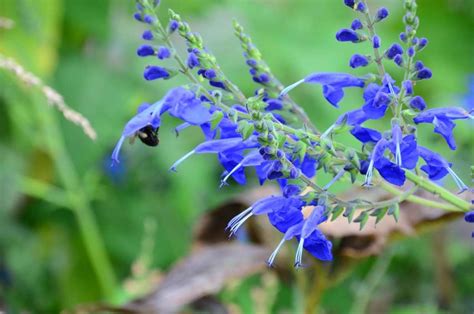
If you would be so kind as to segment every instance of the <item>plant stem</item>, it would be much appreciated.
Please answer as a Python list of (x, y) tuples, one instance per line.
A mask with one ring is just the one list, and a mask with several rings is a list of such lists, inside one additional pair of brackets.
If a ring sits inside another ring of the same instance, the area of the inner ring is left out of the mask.
[[(409, 195), (411, 196), (406, 197), (406, 200), (417, 204), (423, 205), (428, 207), (437, 208), (449, 211), (453, 211), (457, 212), (462, 211), (462, 209), (458, 207), (453, 205), (430, 200), (417, 196), (413, 195)], [(380, 185), (384, 190), (385, 190), (395, 195), (401, 195), (405, 192), (399, 190), (391, 185), (382, 181), (381, 180)]]
[(468, 202), (460, 198), (444, 188), (424, 178), (417, 175), (410, 171), (405, 171), (406, 178), (427, 191), (439, 196), (439, 197), (457, 207), (463, 211), (466, 212), (474, 209), (474, 205), (472, 205)]
[(79, 177), (67, 151), (61, 136), (61, 131), (53, 111), (48, 107), (40, 106), (36, 104), (35, 108), (44, 132), (44, 138), (53, 160), (60, 179), (64, 185), (66, 194), (71, 208), (76, 216), (80, 232), (87, 254), (91, 263), (104, 297), (108, 300), (113, 300), (116, 283), (115, 275), (108, 257), (106, 253), (104, 244), (100, 234), (99, 229), (88, 200), (81, 186)]
[(372, 268), (367, 276), (366, 280), (362, 283), (360, 288), (356, 291), (353, 304), (349, 313), (352, 314), (361, 314), (366, 313), (366, 308), (370, 301), (374, 296), (374, 292), (387, 270), (390, 264), (394, 251), (390, 250), (384, 254), (376, 259), (376, 262)]
[[(370, 36), (372, 40), (376, 34), (374, 27), (374, 23), (370, 15), (369, 8), (369, 7), (366, 2), (366, 1), (363, 2), (366, 4), (367, 10), (364, 14), (367, 24), (368, 31)], [(382, 80), (385, 75), (385, 69), (383, 65), (381, 56), (379, 50), (379, 49), (374, 47), (373, 49), (375, 60), (377, 67), (379, 73), (381, 77)]]

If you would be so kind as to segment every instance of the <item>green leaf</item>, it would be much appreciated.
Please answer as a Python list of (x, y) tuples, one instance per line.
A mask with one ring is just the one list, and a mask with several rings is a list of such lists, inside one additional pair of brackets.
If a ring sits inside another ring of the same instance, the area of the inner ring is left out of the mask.
[(332, 209), (332, 214), (331, 221), (333, 221), (339, 217), (343, 212), (345, 208), (342, 206), (338, 205)]
[(211, 118), (211, 129), (215, 129), (220, 122), (224, 116), (224, 113), (221, 111), (217, 111), (215, 112), (214, 112)]
[(347, 207), (343, 214), (343, 216), (347, 218), (349, 223), (351, 223), (354, 215), (355, 209), (354, 207), (350, 206), (348, 207)]
[(369, 218), (369, 216), (368, 211), (364, 211), (353, 221), (360, 224), (360, 229), (361, 231), (366, 224)]
[(238, 124), (238, 132), (243, 135), (242, 136), (244, 140), (249, 138), (252, 134), (254, 130), (254, 125), (250, 123), (246, 120), (240, 120)]
[(388, 215), (389, 215), (393, 216), (396, 222), (400, 221), (399, 220), (400, 212), (400, 208), (398, 203), (391, 205), (388, 209)]
[(379, 223), (385, 216), (389, 208), (387, 207), (381, 207), (383, 208), (378, 208), (371, 213), (370, 216), (376, 217), (376, 219), (375, 224)]

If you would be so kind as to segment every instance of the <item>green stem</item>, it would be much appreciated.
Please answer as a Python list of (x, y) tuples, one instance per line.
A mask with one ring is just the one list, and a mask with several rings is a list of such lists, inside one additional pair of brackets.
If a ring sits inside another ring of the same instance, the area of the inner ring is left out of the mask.
[(63, 142), (60, 129), (53, 111), (48, 107), (40, 106), (40, 104), (36, 104), (35, 108), (44, 132), (44, 139), (54, 161), (59, 176), (65, 188), (70, 207), (76, 216), (81, 236), (85, 246), (86, 251), (96, 275), (104, 297), (108, 300), (113, 300), (116, 283), (115, 275), (111, 264), (106, 253), (104, 244), (99, 232), (99, 229), (88, 200), (83, 190), (77, 173)]
[(427, 191), (439, 196), (441, 198), (451, 204), (466, 212), (474, 209), (474, 206), (468, 202), (460, 198), (444, 188), (432, 182), (409, 171), (405, 171), (406, 178), (422, 188)]
[[(378, 71), (381, 77), (382, 80), (385, 75), (385, 69), (383, 65), (381, 56), (379, 50), (379, 49), (374, 47), (373, 50), (374, 56)], [(367, 24), (367, 29), (372, 40), (376, 34), (374, 27), (374, 23), (370, 15), (369, 9), (369, 7), (366, 2), (367, 11), (364, 14)]]
[(381, 281), (389, 266), (394, 252), (390, 250), (377, 259), (375, 264), (372, 268), (365, 281), (361, 284), (360, 288), (356, 292), (354, 298), (354, 302), (350, 310), (349, 314), (361, 314), (366, 313), (367, 306), (372, 298), (374, 298), (374, 294), (375, 290)]
[[(417, 196), (413, 195), (409, 195), (411, 196), (406, 197), (406, 200), (417, 204), (423, 205), (427, 207), (436, 208), (442, 209), (448, 211), (453, 211), (458, 212), (462, 210), (459, 207), (448, 204), (430, 200)], [(381, 180), (380, 185), (384, 190), (385, 190), (395, 195), (401, 195), (405, 192), (399, 190), (391, 185), (382, 181)]]

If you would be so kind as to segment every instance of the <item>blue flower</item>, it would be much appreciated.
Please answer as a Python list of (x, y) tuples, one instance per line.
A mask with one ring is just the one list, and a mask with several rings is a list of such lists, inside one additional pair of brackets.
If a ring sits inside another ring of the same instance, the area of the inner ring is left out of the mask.
[(382, 20), (389, 16), (389, 11), (384, 7), (383, 7), (379, 9), (378, 10), (376, 13), (376, 19), (375, 19), (377, 22)]
[(262, 165), (265, 161), (261, 154), (260, 154), (258, 150), (253, 150), (246, 155), (245, 157), (240, 154), (233, 154), (229, 155), (225, 154), (219, 154), (219, 160), (220, 162), (226, 170), (226, 172), (221, 181), (220, 187), (226, 184), (228, 179), (232, 176), (239, 184), (245, 184), (245, 178), (244, 167), (256, 167)]
[(364, 184), (366, 186), (370, 186), (373, 174), (373, 168), (377, 169), (380, 174), (387, 182), (400, 186), (404, 184), (406, 178), (405, 173), (398, 165), (392, 162), (384, 156), (385, 150), (389, 147), (390, 143), (382, 137), (375, 145), (372, 152), (370, 156), (370, 161), (366, 172), (366, 176)]
[[(410, 107), (411, 107), (420, 111), (422, 111), (426, 109), (426, 103), (422, 97), (420, 96), (416, 96), (412, 98), (409, 103)], [(410, 89), (407, 89), (407, 95), (409, 90), (410, 92)]]
[[(402, 82), (402, 85), (405, 91), (406, 95), (412, 95), (413, 93), (413, 84), (411, 80), (406, 80)], [(422, 109), (418, 109), (420, 110), (424, 110), (424, 108)]]
[(359, 20), (361, 19), (354, 19), (352, 23), (351, 24), (351, 29), (355, 31), (359, 29), (362, 29), (363, 27), (363, 25), (361, 21)]
[(211, 116), (208, 109), (201, 109), (206, 107), (195, 97), (194, 93), (181, 87), (170, 90), (163, 99), (157, 102), (152, 105), (144, 104), (139, 107), (135, 116), (127, 122), (120, 138), (112, 154), (112, 161), (119, 164), (119, 153), (125, 138), (134, 136), (143, 128), (150, 126), (155, 130), (161, 126), (161, 115), (165, 112), (169, 111), (171, 115), (179, 118), (191, 124), (199, 124), (206, 120), (210, 120)]
[(425, 68), (420, 69), (417, 73), (416, 77), (418, 80), (422, 80), (431, 78), (432, 76), (432, 71), (428, 68), (425, 67)]
[(357, 1), (353, 0), (344, 0), (345, 5), (351, 8), (352, 9), (356, 8), (355, 7), (355, 2)]
[(382, 137), (380, 133), (376, 130), (359, 126), (355, 126), (350, 132), (356, 138), (363, 143), (374, 142), (372, 143), (377, 143), (381, 138)]
[(141, 45), (137, 50), (137, 55), (141, 57), (143, 57), (150, 56), (155, 54), (155, 52), (154, 48), (149, 45)]
[(388, 59), (392, 60), (396, 55), (403, 54), (403, 49), (400, 45), (395, 43), (394, 45), (393, 43), (385, 53), (385, 55)]
[(379, 48), (381, 44), (381, 41), (379, 36), (376, 35), (372, 38), (373, 48)]
[(357, 43), (363, 40), (363, 39), (360, 34), (359, 34), (355, 31), (351, 29), (340, 29), (336, 34), (336, 39), (341, 42), (350, 42)]
[(369, 61), (367, 57), (359, 54), (354, 54), (351, 58), (349, 63), (350, 67), (354, 68), (363, 67), (367, 66), (369, 63)]
[(170, 74), (167, 69), (157, 66), (149, 66), (145, 69), (144, 74), (144, 78), (147, 80), (151, 80), (162, 79), (160, 78), (166, 79), (170, 77)]
[(188, 56), (187, 62), (187, 66), (191, 69), (195, 68), (193, 67), (198, 67), (200, 64), (199, 60), (197, 56), (194, 52), (190, 52)]
[(366, 115), (370, 119), (379, 119), (383, 117), (391, 101), (390, 92), (388, 86), (380, 86), (374, 83), (370, 83), (364, 91), (363, 97), (365, 101), (365, 103), (362, 108)]
[(299, 201), (298, 202), (299, 198), (287, 198), (283, 196), (270, 196), (265, 198), (258, 201), (238, 215), (231, 219), (228, 224), (226, 229), (230, 231), (231, 236), (236, 233), (241, 226), (251, 217), (257, 215), (268, 214), (274, 212), (279, 212), (280, 210), (289, 206), (294, 206), (294, 200), (297, 200), (298, 207), (299, 208), (303, 206), (304, 202)]
[(309, 75), (303, 79), (295, 83), (290, 85), (281, 91), (280, 97), (287, 94), (290, 91), (299, 85), (303, 83), (320, 84), (323, 86), (323, 95), (333, 106), (338, 107), (338, 103), (341, 101), (344, 96), (343, 88), (350, 87), (364, 87), (365, 83), (364, 79), (349, 74), (343, 73), (326, 73), (314, 73)]
[(421, 168), (428, 176), (430, 180), (439, 180), (446, 176), (449, 172), (461, 192), (467, 190), (468, 188), (455, 172), (451, 168), (452, 164), (447, 162), (445, 159), (438, 154), (422, 146), (418, 146), (417, 151), (418, 149), (419, 156), (425, 161), (426, 165), (422, 166)]
[(162, 60), (165, 59), (169, 58), (171, 56), (171, 52), (170, 51), (167, 47), (163, 46), (160, 46), (158, 49), (157, 53), (157, 57)]
[(142, 39), (147, 40), (153, 40), (154, 36), (151, 30), (145, 30), (142, 35)]
[[(328, 241), (322, 232), (317, 229), (318, 225), (326, 220), (328, 218), (323, 215), (325, 208), (322, 206), (315, 206), (309, 216), (297, 223), (294, 222), (300, 220), (300, 216), (294, 211), (289, 210), (285, 213), (279, 212), (279, 221), (284, 221), (285, 228), (279, 231), (285, 230), (283, 238), (280, 242), (267, 261), (268, 265), (272, 265), (279, 251), (285, 242), (295, 237), (297, 238), (298, 244), (294, 266), (299, 267), (303, 266), (302, 259), (303, 249), (305, 249), (315, 257), (323, 261), (329, 261), (333, 259), (331, 250), (332, 248), (332, 243)], [(271, 214), (268, 215), (273, 225), (276, 221), (275, 217), (270, 218)], [(290, 221), (295, 224), (290, 226)], [(293, 219), (287, 219), (291, 217)]]
[(174, 32), (178, 29), (179, 25), (179, 22), (173, 19), (172, 21), (171, 19), (168, 25), (168, 31), (170, 34)]
[(434, 132), (442, 135), (445, 139), (448, 145), (452, 150), (456, 150), (456, 146), (453, 134), (452, 132), (456, 125), (452, 120), (463, 119), (474, 119), (474, 116), (461, 107), (448, 107), (444, 108), (436, 108), (427, 110), (418, 114), (413, 120), (416, 124), (423, 123), (432, 123), (435, 127)]

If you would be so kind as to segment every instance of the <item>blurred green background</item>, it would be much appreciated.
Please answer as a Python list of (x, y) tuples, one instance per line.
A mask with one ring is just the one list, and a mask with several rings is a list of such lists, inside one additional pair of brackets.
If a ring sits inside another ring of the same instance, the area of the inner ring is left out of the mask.
[[(155, 102), (171, 87), (185, 82), (182, 78), (166, 81), (144, 82), (141, 71), (149, 61), (136, 57), (135, 51), (144, 27), (133, 19), (134, 1), (112, 0), (0, 0), (0, 16), (14, 20), (13, 29), (0, 29), (0, 54), (13, 58), (62, 94), (67, 104), (88, 118), (98, 133), (95, 143), (50, 107), (42, 96), (9, 73), (0, 71), (0, 307), (9, 311), (28, 311), (36, 313), (52, 313), (84, 303), (106, 300), (118, 303), (127, 301), (131, 296), (123, 282), (131, 275), (131, 265), (141, 256), (143, 240), (149, 238), (153, 239), (153, 250), (145, 250), (149, 268), (164, 271), (190, 250), (192, 228), (200, 214), (244, 190), (234, 184), (217, 192), (220, 169), (212, 156), (196, 156), (182, 165), (177, 174), (169, 173), (167, 168), (202, 139), (198, 133), (186, 129), (177, 139), (172, 129), (178, 122), (166, 118), (160, 132), (161, 145), (155, 150), (143, 145), (124, 145), (122, 166), (112, 171), (109, 167), (109, 156), (125, 122), (132, 116), (140, 102)], [(251, 36), (275, 74), (285, 84), (291, 83), (313, 71), (347, 71), (364, 74), (364, 69), (353, 71), (347, 65), (352, 53), (366, 51), (368, 45), (351, 45), (336, 42), (334, 35), (339, 28), (348, 26), (355, 15), (338, 1), (288, 0), (199, 0), (163, 0), (161, 14), (166, 19), (168, 6), (172, 8), (191, 24), (192, 29), (202, 34), (209, 49), (215, 54), (226, 73), (249, 96), (257, 86), (250, 80), (238, 42), (233, 35), (231, 19), (236, 17)], [(473, 244), (468, 227), (460, 221), (437, 232), (398, 242), (391, 248), (393, 256), (388, 270), (380, 283), (382, 287), (372, 298), (390, 298), (391, 313), (443, 313), (438, 307), (439, 280), (434, 261), (438, 258), (443, 245), (453, 286), (449, 307), (453, 314), (472, 312), (474, 308)], [(430, 45), (420, 55), (424, 63), (434, 71), (434, 78), (415, 87), (431, 106), (463, 105), (470, 75), (474, 72), (474, 46), (472, 40), (474, 25), (474, 3), (470, 0), (419, 0), (420, 36), (429, 37)], [(421, 126), (422, 144), (435, 148), (454, 163), (454, 169), (469, 181), (469, 166), (473, 159), (472, 124), (460, 122), (455, 130), (459, 151), (452, 152), (430, 126)], [(327, 313), (343, 313), (354, 304), (354, 297), (377, 258), (372, 258), (360, 264), (346, 280), (324, 293), (320, 307)], [(341, 112), (324, 103), (319, 87), (303, 86), (291, 94), (303, 106), (318, 127), (324, 131)], [(401, 1), (371, 1), (372, 7), (384, 5), (390, 9), (390, 19), (377, 27), (385, 48), (397, 39), (402, 27), (401, 18), (403, 14)], [(258, 312), (250, 293), (251, 289), (262, 285), (260, 278), (252, 278), (221, 297), (243, 313)], [(298, 312), (299, 297), (291, 283), (277, 283), (282, 288), (268, 312)], [(97, 277), (87, 253), (88, 249), (96, 253), (98, 271), (104, 270), (102, 253), (106, 252), (114, 273), (102, 273), (102, 279)], [(360, 91), (351, 91), (341, 107), (354, 108), (360, 106)], [(106, 248), (84, 246), (84, 236), (94, 242), (97, 236), (101, 237)], [(393, 66), (388, 66), (394, 77), (399, 79), (402, 72)], [(441, 233), (444, 242), (437, 244)], [(145, 228), (146, 222), (155, 228)]]

